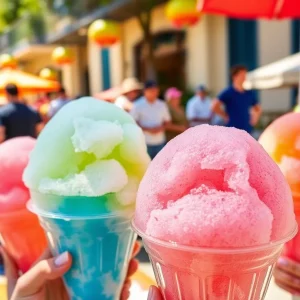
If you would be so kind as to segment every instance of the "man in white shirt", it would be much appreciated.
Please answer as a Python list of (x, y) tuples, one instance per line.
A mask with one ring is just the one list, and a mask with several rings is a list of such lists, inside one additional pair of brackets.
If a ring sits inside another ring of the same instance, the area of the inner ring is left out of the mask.
[(144, 87), (144, 96), (134, 103), (133, 107), (130, 113), (137, 123), (142, 129), (144, 133), (146, 141), (149, 156), (153, 159), (164, 146), (166, 141), (165, 131), (165, 127), (170, 123), (171, 119), (169, 111), (167, 106), (162, 100), (158, 99), (159, 93), (159, 89), (157, 83), (153, 81), (147, 81)]
[(212, 118), (212, 112), (211, 107), (212, 103), (210, 98), (207, 95), (206, 88), (202, 85), (198, 87), (196, 91), (196, 95), (193, 97), (188, 101), (186, 113), (189, 124), (192, 127), (197, 125), (206, 124), (210, 123)]

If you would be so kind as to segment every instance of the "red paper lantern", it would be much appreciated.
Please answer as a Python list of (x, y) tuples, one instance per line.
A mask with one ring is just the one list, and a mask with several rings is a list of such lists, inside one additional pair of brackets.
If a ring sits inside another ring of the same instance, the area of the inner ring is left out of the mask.
[(88, 35), (91, 40), (97, 44), (102, 47), (109, 47), (115, 44), (120, 41), (121, 37), (121, 31), (119, 23), (113, 21), (101, 20), (97, 20), (91, 24), (88, 31)]
[(45, 68), (41, 70), (39, 74), (40, 77), (47, 80), (57, 81), (58, 76), (56, 71), (52, 69), (49, 68)]
[(17, 68), (17, 61), (12, 55), (8, 54), (3, 54), (1, 55), (0, 56), (0, 67), (1, 69), (6, 68), (10, 68), (14, 69)]
[(175, 27), (180, 28), (195, 25), (199, 20), (201, 16), (201, 14), (197, 9), (197, 1), (195, 0), (170, 0), (166, 7), (166, 15), (168, 19), (169, 20), (170, 20)]
[(52, 59), (56, 64), (60, 65), (64, 65), (71, 64), (74, 60), (74, 55), (72, 50), (68, 48), (64, 47), (58, 47), (54, 49), (52, 53)]

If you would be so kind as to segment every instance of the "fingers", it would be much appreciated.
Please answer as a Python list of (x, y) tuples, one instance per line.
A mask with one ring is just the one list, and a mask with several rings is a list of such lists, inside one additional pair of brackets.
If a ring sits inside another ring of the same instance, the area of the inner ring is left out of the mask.
[(3, 258), (4, 265), (5, 271), (5, 275), (7, 279), (7, 288), (8, 298), (10, 299), (11, 296), (15, 287), (19, 276), (18, 272), (18, 268), (14, 261), (13, 260), (2, 246), (0, 248), (0, 252)]
[(148, 300), (163, 300), (163, 297), (160, 291), (157, 287), (153, 286), (151, 286), (149, 291)]
[(59, 278), (67, 272), (71, 266), (72, 262), (71, 256), (66, 252), (53, 259), (43, 260), (38, 263), (18, 280), (12, 299), (20, 297), (27, 297), (35, 294), (42, 290), (48, 280), (53, 280)]
[(135, 274), (138, 269), (138, 264), (139, 266), (138, 260), (134, 259), (132, 259), (129, 264), (127, 275), (127, 278), (131, 277), (134, 273)]
[(300, 294), (300, 268), (299, 264), (287, 258), (283, 257), (281, 257), (278, 262), (275, 269), (274, 274), (275, 281), (278, 286), (287, 291), (293, 294)]
[(300, 296), (300, 295), (299, 291), (295, 290), (292, 288), (283, 284), (280, 283), (282, 282), (279, 282), (275, 281), (278, 286), (282, 289), (295, 296)]
[(9, 279), (13, 279), (17, 280), (18, 278), (18, 267), (10, 256), (2, 246), (0, 246), (0, 252), (3, 258), (5, 270), (6, 276)]
[(277, 267), (283, 271), (288, 273), (292, 275), (300, 278), (300, 264), (295, 262), (295, 261), (289, 259), (285, 257), (280, 257), (279, 261), (278, 259)]
[(132, 258), (133, 258), (140, 252), (141, 248), (142, 247), (140, 242), (136, 241), (133, 249)]
[(124, 283), (123, 288), (121, 295), (120, 300), (125, 300), (129, 299), (130, 295), (131, 282), (128, 278)]

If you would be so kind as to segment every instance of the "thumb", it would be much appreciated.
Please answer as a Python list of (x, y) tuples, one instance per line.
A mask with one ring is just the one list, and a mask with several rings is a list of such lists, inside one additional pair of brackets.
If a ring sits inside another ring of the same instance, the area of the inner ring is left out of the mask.
[(151, 286), (149, 290), (148, 300), (163, 300), (163, 297), (160, 291), (157, 287), (153, 286)]
[(19, 279), (15, 290), (12, 299), (34, 295), (42, 290), (47, 281), (56, 279), (62, 277), (70, 268), (72, 263), (72, 259), (69, 253), (65, 252), (57, 257), (46, 260), (43, 260), (39, 262)]
[(4, 264), (5, 274), (5, 275), (7, 279), (7, 290), (9, 299), (14, 289), (19, 276), (18, 269), (17, 265), (6, 251), (4, 247), (1, 246), (0, 249), (0, 253), (2, 256)]

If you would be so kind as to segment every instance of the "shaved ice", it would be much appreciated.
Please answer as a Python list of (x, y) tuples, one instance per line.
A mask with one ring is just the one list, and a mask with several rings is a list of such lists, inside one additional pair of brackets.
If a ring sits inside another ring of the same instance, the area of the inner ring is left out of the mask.
[(232, 128), (202, 125), (190, 129), (168, 143), (150, 165), (139, 187), (135, 219), (136, 226), (148, 236), (167, 241), (177, 242), (182, 245), (218, 248), (232, 248), (256, 246), (266, 244), (283, 238), (293, 231), (295, 227), (295, 220), (291, 192), (282, 174), (277, 166), (258, 143), (249, 135), (245, 132)]
[(25, 208), (26, 203), (29, 199), (29, 192), (22, 180), (22, 175), (29, 160), (29, 155), (35, 145), (35, 139), (28, 137), (21, 137), (17, 138), (11, 139), (0, 145), (0, 213), (13, 212), (17, 210), (21, 210)]
[(29, 164), (24, 174), (24, 182), (31, 189), (46, 194), (51, 194), (65, 196), (79, 196), (94, 197), (101, 196), (111, 193), (115, 193), (118, 200), (121, 204), (128, 205), (134, 202), (139, 183), (150, 161), (147, 154), (145, 141), (142, 131), (127, 113), (111, 104), (91, 98), (83, 98), (67, 105), (50, 121), (39, 137), (37, 144), (32, 153)]
[(22, 180), (22, 175), (29, 160), (29, 155), (35, 145), (36, 140), (30, 137), (17, 137), (6, 141), (0, 145), (0, 233), (1, 243), (22, 272), (27, 272), (35, 261), (39, 258), (46, 248), (47, 244), (45, 235), (39, 224), (38, 218), (26, 209), (26, 204), (30, 198), (29, 192)]
[(39, 216), (40, 222), (46, 232), (53, 256), (68, 250), (72, 255), (72, 266), (63, 278), (70, 299), (109, 300), (120, 299), (122, 289), (128, 269), (128, 265), (136, 238), (131, 228), (131, 219), (134, 211), (137, 190), (140, 182), (150, 162), (143, 133), (129, 114), (112, 104), (88, 97), (68, 103), (53, 117), (42, 132), (32, 153), (24, 175), (25, 184), (30, 188), (31, 196), (30, 209)]

